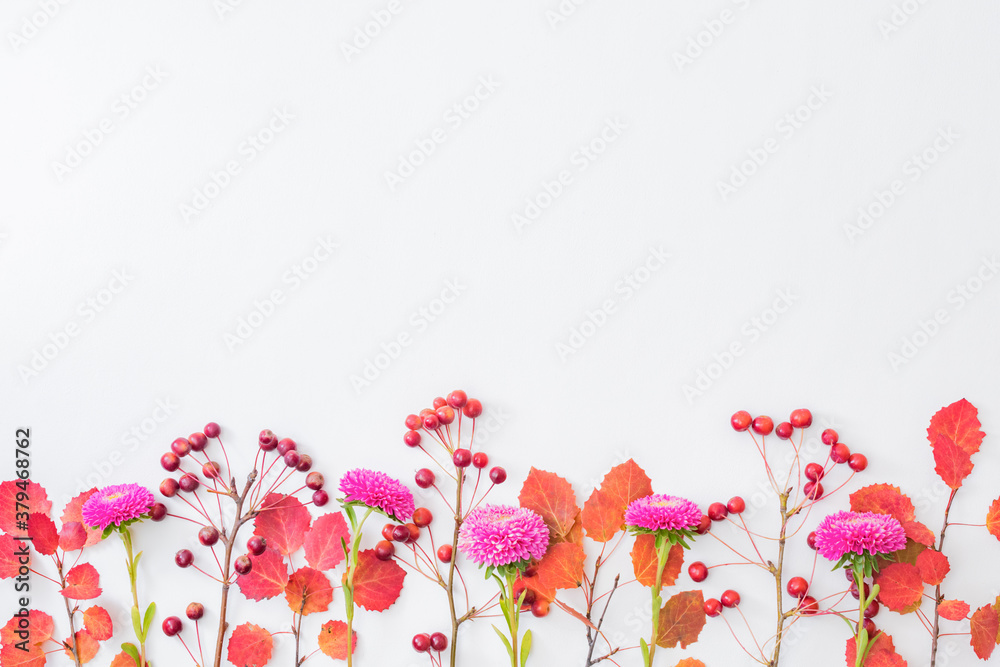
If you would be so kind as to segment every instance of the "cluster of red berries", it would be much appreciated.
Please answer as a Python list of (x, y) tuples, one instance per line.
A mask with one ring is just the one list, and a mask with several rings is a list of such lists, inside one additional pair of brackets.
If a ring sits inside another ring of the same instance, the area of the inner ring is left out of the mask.
[(807, 595), (809, 588), (809, 582), (803, 577), (796, 576), (791, 578), (786, 585), (786, 589), (789, 595), (798, 600), (798, 610), (803, 615), (814, 615), (818, 613), (819, 609), (818, 602), (814, 597)]
[(413, 636), (412, 641), (412, 645), (415, 651), (420, 652), (427, 652), (433, 650), (439, 653), (447, 648), (448, 642), (447, 636), (440, 632), (436, 632), (432, 634), (420, 633)]
[(719, 599), (710, 598), (704, 602), (704, 611), (708, 617), (718, 617), (722, 612), (723, 608), (735, 608), (740, 604), (741, 600), (739, 593), (730, 589), (723, 592)]
[[(525, 612), (530, 611), (534, 616), (539, 618), (547, 616), (550, 610), (550, 603), (547, 599), (537, 597), (535, 591), (530, 588), (526, 588), (524, 584), (520, 581), (515, 584), (512, 594), (521, 600), (521, 604), (520, 611)], [(533, 565), (525, 569), (523, 576), (527, 578), (533, 577), (537, 575), (537, 568)]]
[[(433, 520), (433, 515), (430, 510), (425, 507), (420, 507), (415, 510), (412, 516), (412, 522), (402, 524), (386, 523), (383, 527), (381, 533), (384, 539), (376, 544), (375, 554), (378, 559), (385, 561), (390, 560), (395, 553), (394, 542), (413, 545), (419, 538), (421, 534), (421, 528), (426, 528)], [(440, 558), (444, 562), (449, 562), (451, 555), (451, 546), (448, 544), (448, 559)], [(439, 559), (441, 554), (439, 549)]]
[[(163, 621), (161, 628), (165, 635), (170, 636), (174, 636), (180, 633), (183, 628), (183, 624), (180, 618), (176, 616), (170, 616)], [(193, 602), (186, 607), (186, 616), (190, 619), (196, 622), (204, 616), (204, 607), (201, 603)]]

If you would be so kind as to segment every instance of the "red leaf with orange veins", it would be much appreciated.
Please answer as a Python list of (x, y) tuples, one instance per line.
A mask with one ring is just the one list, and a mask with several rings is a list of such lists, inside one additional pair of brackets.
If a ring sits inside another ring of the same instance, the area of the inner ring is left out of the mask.
[(550, 533), (550, 543), (569, 543), (578, 544), (582, 546), (583, 542), (583, 535), (582, 512), (578, 512), (568, 532), (562, 535), (555, 535)]
[(259, 626), (249, 623), (244, 623), (236, 628), (230, 638), (228, 648), (228, 660), (237, 667), (263, 667), (271, 658), (273, 647), (273, 639), (270, 633)]
[(999, 498), (993, 502), (988, 511), (986, 519), (986, 529), (1000, 541), (1000, 498)]
[(394, 560), (382, 561), (377, 558), (373, 549), (359, 552), (354, 574), (354, 603), (370, 611), (383, 611), (395, 603), (401, 592), (406, 573)]
[[(81, 664), (86, 664), (95, 657), (100, 649), (98, 641), (91, 636), (85, 629), (75, 632), (76, 648)], [(64, 653), (72, 660), (73, 654), (67, 646), (72, 642), (68, 637), (64, 642)]]
[[(864, 667), (907, 667), (907, 663), (896, 651), (890, 636), (884, 633), (877, 636), (873, 642), (864, 663)], [(852, 636), (847, 640), (846, 651), (846, 664), (850, 667), (856, 667), (856, 638)]]
[(624, 526), (624, 514), (628, 504), (637, 499), (650, 495), (653, 493), (650, 477), (630, 458), (624, 463), (614, 467), (605, 475), (599, 489), (595, 489), (584, 505), (582, 520), (588, 537), (599, 542), (609, 542)]
[(550, 538), (560, 538), (569, 534), (581, 510), (577, 504), (575, 494), (570, 483), (558, 475), (532, 467), (523, 485), (518, 498), (521, 506), (534, 511), (541, 516), (550, 530)]
[[(637, 535), (631, 554), (635, 576), (641, 585), (652, 588), (655, 584), (656, 569), (658, 561), (655, 543), (655, 536), (647, 534)], [(670, 547), (661, 580), (661, 587), (673, 585), (680, 573), (684, 559), (684, 549), (678, 543)]]
[(925, 546), (932, 546), (935, 541), (935, 535), (927, 526), (920, 522), (916, 521), (905, 521), (901, 522), (907, 537), (916, 542)]
[(938, 613), (943, 618), (954, 621), (960, 621), (965, 619), (968, 615), (970, 611), (970, 606), (965, 602), (958, 600), (943, 600), (938, 607)]
[(697, 590), (679, 593), (668, 600), (660, 612), (656, 645), (665, 648), (672, 648), (680, 644), (680, 648), (685, 648), (689, 645), (696, 642), (707, 618), (704, 609), (704, 598), (701, 590)]
[(236, 580), (241, 592), (246, 598), (258, 601), (275, 597), (284, 591), (288, 580), (288, 570), (283, 558), (275, 549), (268, 548), (260, 556), (249, 556), (253, 566), (249, 573), (238, 576)]
[(947, 436), (940, 434), (932, 446), (936, 465), (935, 470), (946, 484), (953, 489), (960, 488), (965, 478), (970, 474), (974, 467), (970, 455)]
[(874, 577), (874, 583), (879, 585), (879, 592), (878, 597), (882, 604), (891, 610), (902, 614), (911, 613), (920, 607), (924, 591), (924, 583), (917, 567), (906, 563), (893, 563), (881, 569)]
[[(29, 636), (30, 646), (39, 646), (50, 639), (54, 631), (54, 623), (52, 617), (41, 611), (33, 609), (28, 611), (28, 626), (27, 631)], [(23, 628), (19, 627), (21, 619), (14, 615), (0, 631), (0, 645), (15, 644), (23, 639), (14, 633)], [(6, 660), (0, 664), (6, 665)]]
[(981, 424), (978, 418), (978, 409), (964, 398), (938, 411), (932, 418), (927, 433), (929, 442), (933, 445), (937, 442), (939, 436), (944, 435), (970, 456), (978, 452), (985, 435), (980, 429)]
[(289, 606), (294, 612), (305, 615), (327, 610), (333, 598), (333, 590), (329, 581), (323, 573), (309, 567), (304, 567), (297, 570), (291, 575), (285, 589), (285, 595)]
[[(0, 534), (0, 579), (5, 579), (17, 576), (22, 565), (27, 566), (29, 556), (28, 555), (27, 543), (19, 540), (15, 540), (12, 536), (4, 534)], [(20, 556), (26, 558), (25, 564), (19, 561)]]
[(1000, 617), (992, 605), (986, 605), (976, 610), (972, 616), (970, 624), (971, 634), (970, 642), (977, 656), (983, 660), (987, 660), (991, 655), (997, 643), (998, 631), (1000, 631)]
[(561, 543), (551, 545), (543, 558), (537, 565), (538, 576), (545, 587), (556, 589), (570, 589), (579, 587), (582, 583), (585, 555), (582, 545), (573, 543)]
[(3, 646), (0, 650), (0, 663), (5, 667), (43, 667), (46, 663), (46, 652), (39, 646), (33, 644), (29, 646), (27, 651), (20, 650), (13, 644), (8, 644)]
[(115, 656), (110, 665), (110, 667), (136, 667), (134, 659), (123, 651)]
[(551, 602), (555, 599), (556, 589), (545, 585), (545, 584), (537, 574), (533, 576), (525, 576), (522, 574), (517, 579), (515, 586), (515, 590), (519, 590), (521, 584), (525, 588), (534, 592), (537, 599), (542, 599)]
[(82, 523), (73, 521), (73, 522), (64, 523), (58, 534), (58, 546), (64, 551), (73, 551), (84, 548), (88, 538), (88, 534)]
[(59, 545), (59, 537), (58, 532), (54, 523), (47, 515), (39, 513), (34, 513), (29, 515), (27, 523), (28, 528), (27, 533), (32, 539), (32, 545), (36, 552), (42, 555), (54, 555)]
[[(319, 648), (324, 654), (333, 659), (346, 661), (348, 656), (347, 624), (342, 621), (331, 620), (323, 625), (318, 640)], [(357, 640), (357, 633), (352, 631), (350, 652), (353, 653), (356, 648)]]
[(65, 576), (67, 586), (60, 591), (63, 596), (69, 599), (84, 600), (96, 598), (102, 593), (99, 584), (99, 574), (95, 567), (88, 563), (83, 563), (71, 569)]
[(64, 526), (69, 523), (74, 522), (78, 522), (83, 526), (87, 533), (87, 539), (84, 546), (86, 547), (93, 546), (102, 540), (102, 530), (98, 528), (89, 528), (83, 523), (82, 508), (84, 504), (98, 490), (96, 487), (83, 492), (72, 499), (66, 506), (61, 517), (61, 521)]
[(940, 584), (950, 570), (950, 565), (947, 557), (940, 552), (932, 549), (926, 549), (917, 558), (916, 565), (925, 584), (936, 586)]
[(111, 638), (113, 634), (113, 625), (112, 620), (108, 611), (102, 607), (98, 606), (92, 606), (83, 612), (84, 622), (84, 627), (93, 638), (100, 641), (104, 641)]
[(295, 552), (304, 544), (306, 532), (310, 527), (311, 516), (308, 510), (299, 500), (292, 496), (273, 493), (267, 495), (262, 503), (260, 513), (254, 521), (254, 534), (265, 538), (269, 546), (283, 555)]
[[(7, 481), (0, 484), (0, 531), (15, 535), (23, 535), (25, 531), (17, 528), (17, 521), (16, 516), (17, 512), (38, 513), (48, 515), (51, 509), (52, 503), (47, 498), (46, 490), (40, 485), (34, 482), (28, 482), (26, 492), (18, 487), (16, 481)], [(28, 497), (22, 503), (21, 507), (16, 506), (18, 493), (25, 493)]]
[(323, 514), (315, 520), (306, 535), (304, 545), (305, 557), (308, 563), (314, 568), (321, 571), (335, 568), (345, 557), (343, 544), (342, 540), (350, 544), (350, 539), (349, 529), (343, 516), (340, 512)]

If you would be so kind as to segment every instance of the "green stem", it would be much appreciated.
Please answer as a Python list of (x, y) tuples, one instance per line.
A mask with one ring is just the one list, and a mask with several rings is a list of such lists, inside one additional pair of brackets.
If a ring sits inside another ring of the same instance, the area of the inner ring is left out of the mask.
[(348, 654), (347, 661), (348, 667), (353, 667), (353, 652), (351, 641), (353, 634), (354, 603), (353, 594), (354, 590), (353, 583), (363, 525), (372, 512), (373, 508), (368, 508), (358, 524), (353, 511), (347, 512), (352, 524), (352, 536), (347, 566), (347, 574), (344, 586), (346, 613), (347, 619)]
[(652, 667), (657, 642), (660, 610), (662, 601), (661, 593), (662, 583), (662, 574), (671, 546), (669, 541), (661, 536), (657, 536), (657, 568), (655, 578), (655, 584), (652, 590), (652, 633), (651, 640), (649, 644), (648, 659), (645, 667)]
[[(133, 552), (133, 545), (131, 536), (128, 526), (121, 529), (120, 534), (126, 550), (127, 558), (127, 566), (130, 580), (130, 584), (133, 601), (133, 608), (140, 616), (142, 619), (142, 612), (138, 602), (136, 562)], [(136, 636), (140, 649), (140, 662), (143, 667), (147, 665), (144, 639), (139, 635)]]
[(512, 667), (518, 667), (519, 661), (518, 638), (519, 616), (520, 609), (518, 604), (518, 600), (514, 595), (514, 587), (517, 576), (514, 572), (507, 573), (507, 589), (506, 594), (510, 620), (509, 627), (511, 635), (511, 663)]
[(868, 603), (867, 597), (865, 594), (865, 587), (863, 574), (856, 566), (854, 569), (855, 580), (859, 593), (859, 619), (856, 634), (856, 667), (862, 667), (867, 650), (867, 633), (864, 627), (864, 612)]

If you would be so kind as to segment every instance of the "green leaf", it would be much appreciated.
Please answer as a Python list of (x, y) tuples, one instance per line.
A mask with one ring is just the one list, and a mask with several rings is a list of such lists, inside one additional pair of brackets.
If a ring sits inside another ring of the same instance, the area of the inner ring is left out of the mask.
[(105, 528), (102, 534), (102, 540), (107, 538), (111, 533), (115, 531), (116, 528), (113, 523)]
[(131, 610), (131, 617), (133, 626), (136, 636), (141, 642), (145, 640), (141, 623), (139, 608), (134, 605)]
[(492, 626), (496, 633), (502, 640), (507, 650), (508, 654), (513, 661), (513, 650), (509, 640), (495, 625)]
[(643, 664), (646, 665), (649, 663), (649, 650), (648, 645), (644, 638), (640, 638), (640, 646), (642, 653), (643, 660)]
[(500, 607), (507, 623), (508, 628), (512, 628), (510, 613), (505, 603), (501, 601)]
[(520, 651), (520, 657), (521, 667), (525, 667), (531, 649), (532, 639), (532, 634), (530, 629), (525, 633)]
[(152, 625), (156, 610), (155, 602), (151, 602), (147, 608), (143, 622), (143, 640), (147, 637)]
[(134, 645), (130, 643), (123, 643), (121, 646), (122, 650), (126, 652), (134, 661), (135, 665), (140, 665), (140, 657), (138, 649)]

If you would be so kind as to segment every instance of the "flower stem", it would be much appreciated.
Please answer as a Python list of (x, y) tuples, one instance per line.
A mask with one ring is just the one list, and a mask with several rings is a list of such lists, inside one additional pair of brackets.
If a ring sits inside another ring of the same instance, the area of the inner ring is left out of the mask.
[(347, 512), (352, 524), (352, 537), (348, 556), (346, 579), (344, 584), (345, 602), (347, 622), (348, 651), (347, 658), (348, 667), (353, 667), (353, 650), (351, 640), (353, 633), (354, 603), (354, 576), (357, 564), (358, 552), (364, 523), (374, 510), (370, 506), (358, 523), (353, 511)]
[(507, 575), (507, 590), (505, 591), (506, 603), (508, 604), (509, 620), (509, 628), (511, 636), (511, 667), (519, 667), (518, 629), (519, 625), (519, 615), (520, 609), (518, 604), (519, 600), (514, 596), (514, 588), (517, 574), (510, 571)]
[[(138, 614), (140, 619), (142, 612), (138, 601), (137, 588), (137, 573), (136, 569), (137, 563), (133, 551), (133, 545), (130, 531), (127, 526), (121, 529), (120, 535), (126, 550), (127, 560), (127, 565), (130, 581), (130, 585), (133, 601), (133, 619)], [(144, 667), (148, 664), (146, 658), (144, 637), (138, 633), (136, 638), (139, 644), (140, 660), (141, 665)]]
[(662, 601), (661, 592), (663, 571), (671, 546), (669, 540), (657, 535), (657, 566), (655, 578), (655, 584), (652, 590), (652, 631), (651, 640), (648, 647), (648, 656), (646, 667), (652, 667), (659, 631), (659, 617)]

